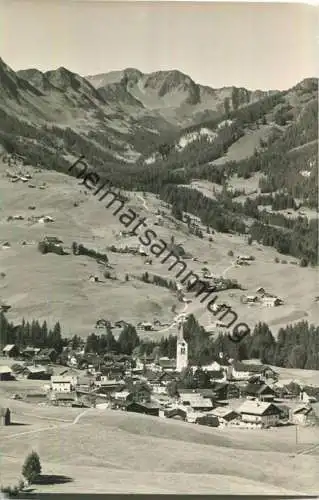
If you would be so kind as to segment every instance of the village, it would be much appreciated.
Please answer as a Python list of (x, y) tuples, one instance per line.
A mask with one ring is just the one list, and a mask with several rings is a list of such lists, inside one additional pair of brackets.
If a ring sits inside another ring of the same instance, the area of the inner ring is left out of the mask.
[[(251, 360), (244, 362), (230, 360), (211, 363), (206, 366), (188, 366), (188, 345), (183, 336), (183, 327), (181, 322), (177, 328), (176, 358), (161, 357), (146, 355), (139, 357), (110, 352), (102, 356), (84, 352), (84, 345), (76, 349), (66, 345), (63, 350), (63, 356), (59, 356), (54, 348), (43, 349), (32, 347), (21, 349), (16, 345), (8, 345), (3, 348), (0, 369), (0, 390), (12, 380), (17, 383), (10, 386), (10, 399), (23, 400), (31, 405), (106, 409), (144, 414), (165, 419), (171, 419), (213, 427), (245, 429), (268, 429), (287, 426), (311, 426), (319, 424), (319, 388), (312, 386), (302, 387), (292, 381), (288, 384), (280, 382), (280, 376), (273, 368)], [(183, 378), (187, 372), (196, 382), (203, 374), (206, 382), (203, 388), (185, 388)], [(1, 408), (1, 425), (10, 425), (10, 408)], [(28, 390), (27, 384), (31, 381), (38, 384), (38, 390)]]

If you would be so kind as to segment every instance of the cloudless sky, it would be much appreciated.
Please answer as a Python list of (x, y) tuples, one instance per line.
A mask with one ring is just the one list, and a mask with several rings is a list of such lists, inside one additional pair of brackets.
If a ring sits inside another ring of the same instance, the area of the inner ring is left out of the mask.
[(153, 2), (112, 2), (72, 0), (0, 0), (0, 56), (14, 70), (35, 67), (43, 71), (63, 66), (83, 76), (134, 67), (146, 72), (161, 70), (178, 69), (192, 77), (196, 82), (214, 87), (233, 85), (242, 86), (252, 89), (284, 89), (292, 86), (305, 77), (318, 76), (318, 39), (315, 34), (318, 29), (318, 14), (316, 7), (300, 4), (247, 3)]

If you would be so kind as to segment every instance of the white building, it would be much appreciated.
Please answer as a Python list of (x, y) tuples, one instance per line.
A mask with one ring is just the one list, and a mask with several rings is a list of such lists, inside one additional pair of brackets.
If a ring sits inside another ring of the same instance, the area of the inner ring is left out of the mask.
[(181, 323), (178, 328), (177, 344), (176, 361), (176, 372), (180, 372), (188, 366), (188, 345), (184, 338), (183, 333), (183, 323)]
[(51, 379), (51, 387), (52, 391), (61, 393), (65, 393), (70, 392), (75, 389), (75, 388), (78, 383), (78, 377), (76, 376), (52, 376)]

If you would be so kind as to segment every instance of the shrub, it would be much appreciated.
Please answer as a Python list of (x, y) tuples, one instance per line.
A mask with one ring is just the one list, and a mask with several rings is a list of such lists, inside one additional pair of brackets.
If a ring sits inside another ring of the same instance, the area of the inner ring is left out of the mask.
[(233, 251), (231, 250), (228, 251), (228, 256), (233, 257), (234, 255)]

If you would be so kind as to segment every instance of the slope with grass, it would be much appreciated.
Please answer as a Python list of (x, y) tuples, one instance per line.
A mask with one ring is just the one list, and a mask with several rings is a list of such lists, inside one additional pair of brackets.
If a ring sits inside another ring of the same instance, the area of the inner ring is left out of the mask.
[[(234, 494), (271, 493), (314, 493), (318, 488), (316, 474), (318, 455), (295, 456), (296, 447), (293, 429), (287, 428), (274, 431), (238, 431), (203, 428), (181, 422), (162, 421), (157, 418), (111, 411), (89, 410), (76, 419), (73, 412), (68, 409), (63, 409), (65, 419), (70, 422), (51, 422), (52, 427), (43, 421), (37, 426), (38, 433), (26, 433), (25, 426), (16, 426), (15, 435), (2, 440), (2, 482), (13, 483), (19, 474), (24, 455), (33, 448), (40, 454), (44, 475), (71, 478), (63, 484), (36, 485), (36, 491), (69, 492), (88, 491), (92, 492), (143, 493), (215, 493), (220, 492)], [(313, 431), (305, 430), (298, 446), (298, 450), (305, 450), (316, 442), (318, 435)], [(24, 419), (25, 405), (16, 403), (15, 418)], [(36, 409), (33, 423), (27, 428), (36, 426), (37, 413)], [(6, 428), (0, 428), (2, 437)]]

